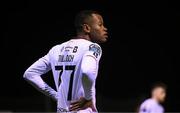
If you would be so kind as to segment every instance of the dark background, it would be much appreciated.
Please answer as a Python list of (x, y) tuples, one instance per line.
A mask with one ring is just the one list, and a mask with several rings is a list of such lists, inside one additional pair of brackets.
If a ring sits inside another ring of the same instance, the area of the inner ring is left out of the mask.
[[(153, 1), (134, 1), (102, 0), (98, 1), (92, 0), (67, 0), (51, 1), (25, 0), (23, 1), (7, 1), (1, 5), (3, 6), (1, 17), (3, 25), (3, 35), (1, 39), (2, 46), (1, 57), (1, 65), (0, 86), (1, 90), (0, 97), (0, 111), (56, 111), (56, 106), (54, 102), (39, 92), (27, 83), (22, 77), (25, 70), (34, 62), (39, 58), (45, 55), (49, 50), (53, 46), (68, 40), (75, 35), (75, 29), (73, 25), (75, 15), (81, 10), (88, 9), (99, 11), (103, 15), (106, 27), (108, 28), (109, 36), (108, 42), (104, 44), (101, 44), (103, 51), (103, 55), (101, 59), (99, 74), (97, 81), (97, 105), (100, 111), (134, 111), (138, 105), (139, 102), (148, 97), (151, 85), (155, 82), (160, 81), (168, 85), (167, 99), (164, 105), (166, 111), (180, 111), (180, 96), (179, 67), (179, 49), (180, 17), (180, 12), (178, 2), (169, 0)], [(53, 87), (54, 87), (53, 79), (50, 71), (49, 73), (42, 77)]]

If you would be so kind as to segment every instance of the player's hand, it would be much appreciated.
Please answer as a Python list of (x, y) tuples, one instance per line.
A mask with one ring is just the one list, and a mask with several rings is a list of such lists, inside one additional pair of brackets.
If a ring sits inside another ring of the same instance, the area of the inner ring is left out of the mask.
[(87, 100), (83, 97), (81, 97), (78, 101), (72, 102), (69, 110), (72, 111), (76, 111), (83, 110), (87, 108), (91, 108), (93, 110), (91, 111), (96, 111), (96, 109), (95, 108), (92, 100)]

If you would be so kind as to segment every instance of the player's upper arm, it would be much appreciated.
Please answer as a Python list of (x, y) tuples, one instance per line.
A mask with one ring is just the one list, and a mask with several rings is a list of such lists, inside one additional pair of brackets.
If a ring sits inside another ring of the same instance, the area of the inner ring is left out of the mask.
[(48, 54), (43, 57), (39, 59), (28, 68), (25, 72), (23, 76), (25, 78), (29, 78), (33, 76), (38, 76), (42, 75), (46, 73), (50, 70), (51, 70), (51, 67), (49, 55), (51, 50), (50, 50)]
[(101, 55), (101, 51), (102, 51), (100, 46), (96, 44), (91, 44), (88, 49), (88, 50), (84, 55), (82, 61), (81, 69), (83, 74), (87, 76), (88, 76), (88, 78), (92, 81), (94, 81), (96, 79), (98, 70), (98, 66)]

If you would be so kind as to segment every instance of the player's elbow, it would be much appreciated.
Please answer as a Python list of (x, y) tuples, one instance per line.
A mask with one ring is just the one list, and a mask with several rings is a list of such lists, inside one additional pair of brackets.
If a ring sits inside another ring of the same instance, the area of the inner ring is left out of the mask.
[(86, 68), (82, 68), (82, 74), (86, 76), (90, 76), (92, 72), (91, 71), (90, 69)]
[(95, 71), (94, 73), (91, 69), (86, 68), (82, 69), (83, 78), (84, 77), (88, 80), (92, 82), (96, 79), (95, 75), (96, 77), (95, 73)]
[(25, 80), (29, 80), (31, 77), (31, 73), (27, 70), (26, 70), (23, 75), (23, 77)]

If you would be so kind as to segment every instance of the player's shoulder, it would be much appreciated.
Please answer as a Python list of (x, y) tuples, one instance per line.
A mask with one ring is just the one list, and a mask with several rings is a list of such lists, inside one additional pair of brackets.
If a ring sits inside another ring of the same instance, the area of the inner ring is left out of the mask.
[(149, 112), (152, 108), (152, 100), (151, 99), (147, 99), (145, 100), (144, 100), (140, 106), (140, 113), (145, 113)]
[(99, 48), (97, 49), (101, 49), (101, 46), (99, 44), (91, 42), (89, 45), (89, 46)]
[(52, 47), (51, 48), (49, 51), (49, 52), (53, 52), (63, 48), (63, 46), (68, 42), (66, 42), (59, 44), (55, 45)]
[(150, 105), (148, 104), (154, 104), (154, 100), (150, 99), (147, 99), (142, 103)]
[(90, 45), (94, 45), (99, 47), (100, 49), (100, 45), (98, 44), (85, 39), (77, 39), (73, 40), (73, 39), (70, 41), (78, 41), (75, 43), (79, 42), (79, 44), (85, 47), (87, 46), (88, 48)]
[(96, 53), (100, 55), (101, 53), (102, 55), (102, 50), (99, 44), (95, 43), (91, 43), (91, 45), (90, 43), (88, 48), (90, 49), (88, 50)]
[(92, 51), (96, 53), (101, 54), (102, 52), (102, 50), (99, 44), (93, 42), (83, 39), (79, 39), (78, 41), (80, 42), (79, 45), (82, 49), (83, 47), (83, 50)]
[(156, 106), (156, 102), (152, 99), (146, 99), (142, 104), (141, 106), (147, 108), (151, 108), (155, 106)]

